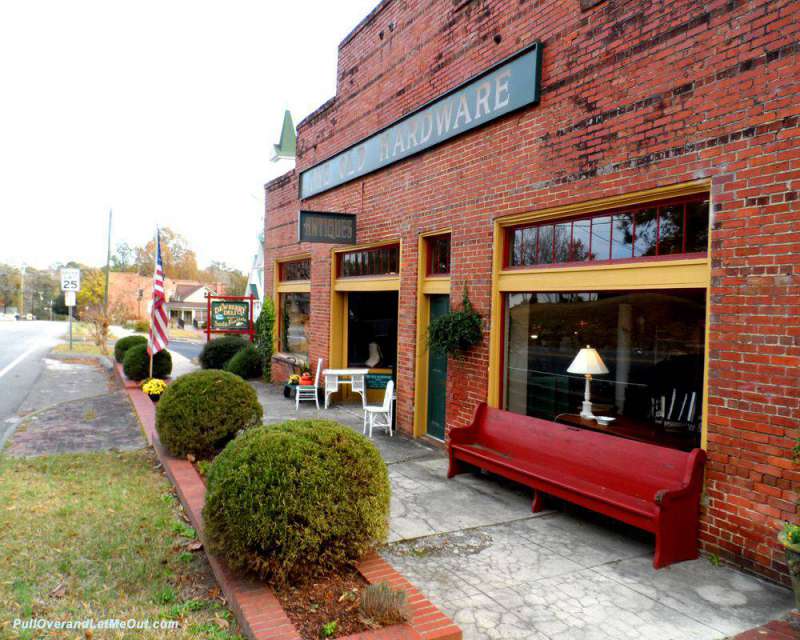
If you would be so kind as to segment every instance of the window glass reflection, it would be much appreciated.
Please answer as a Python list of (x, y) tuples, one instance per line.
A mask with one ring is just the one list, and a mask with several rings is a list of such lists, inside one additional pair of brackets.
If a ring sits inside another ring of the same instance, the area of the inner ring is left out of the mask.
[(701, 417), (705, 325), (705, 292), (701, 290), (654, 290), (646, 291), (561, 293), (515, 293), (506, 295), (505, 378), (505, 406), (509, 411), (556, 421), (579, 415), (584, 391), (584, 377), (567, 373), (567, 368), (582, 347), (590, 345), (597, 350), (609, 371), (608, 375), (594, 376), (590, 382), (594, 414), (616, 417), (616, 426), (631, 430), (638, 439), (661, 441), (672, 439), (670, 446), (693, 446), (698, 442)]

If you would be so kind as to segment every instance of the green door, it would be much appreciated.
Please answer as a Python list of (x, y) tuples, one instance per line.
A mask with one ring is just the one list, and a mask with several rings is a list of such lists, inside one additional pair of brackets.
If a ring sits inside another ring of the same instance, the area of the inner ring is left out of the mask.
[[(439, 352), (429, 351), (428, 377), (427, 435), (443, 440), (445, 436), (446, 406), (447, 355)], [(434, 295), (429, 297), (430, 311), (430, 321), (434, 320), (450, 311), (449, 295)]]

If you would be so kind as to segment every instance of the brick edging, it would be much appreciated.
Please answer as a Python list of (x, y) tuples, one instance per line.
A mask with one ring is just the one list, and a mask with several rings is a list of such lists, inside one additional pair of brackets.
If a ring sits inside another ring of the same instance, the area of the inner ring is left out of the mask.
[[(149, 398), (136, 385), (126, 386), (126, 390), (139, 418), (145, 435), (157, 454), (165, 472), (175, 486), (179, 498), (191, 523), (205, 547), (209, 563), (220, 586), (243, 631), (250, 640), (300, 640), (300, 636), (271, 590), (265, 583), (232, 571), (223, 559), (209, 553), (203, 527), (202, 512), (206, 490), (205, 485), (193, 465), (188, 461), (170, 456), (161, 444), (155, 428), (155, 408)], [(356, 566), (367, 582), (371, 584), (386, 582), (394, 588), (406, 592), (411, 611), (410, 623), (362, 632), (344, 637), (339, 640), (462, 640), (461, 629), (386, 561), (374, 551)], [(124, 384), (124, 375), (118, 365), (114, 367)]]

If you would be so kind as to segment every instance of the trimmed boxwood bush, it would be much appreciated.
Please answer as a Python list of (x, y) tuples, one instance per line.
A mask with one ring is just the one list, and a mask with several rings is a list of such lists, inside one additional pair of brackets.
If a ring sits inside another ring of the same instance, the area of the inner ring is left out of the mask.
[(115, 343), (114, 350), (114, 355), (115, 359), (118, 363), (122, 363), (125, 354), (128, 349), (134, 346), (142, 344), (146, 345), (147, 341), (146, 337), (139, 335), (130, 335), (132, 336), (123, 337)]
[(225, 370), (235, 374), (245, 379), (248, 379), (260, 377), (262, 372), (262, 365), (261, 356), (255, 346), (251, 344), (235, 354), (227, 363), (224, 368)]
[(249, 345), (249, 341), (239, 336), (225, 336), (211, 340), (205, 344), (199, 356), (199, 360), (200, 364), (203, 369), (223, 369), (227, 362), (237, 353)]
[[(147, 349), (146, 341), (145, 344), (138, 344), (128, 348), (123, 357), (123, 370), (127, 378), (137, 381), (143, 380), (149, 377), (149, 364), (150, 360)], [(172, 370), (172, 362), (170, 353), (166, 350), (162, 350), (155, 355), (153, 359), (153, 377), (163, 379), (169, 376)]]
[(388, 529), (390, 488), (387, 469), (377, 449), (369, 439), (336, 422), (324, 420), (305, 420), (251, 429), (233, 440), (214, 460), (208, 478), (206, 501), (203, 514), (211, 551), (223, 555), (233, 567), (251, 570), (279, 586), (288, 583), (296, 584), (352, 566), (373, 546), (386, 540)]
[(212, 454), (221, 448), (239, 431), (260, 424), (263, 412), (255, 391), (249, 384), (234, 374), (223, 371), (198, 371), (181, 376), (166, 389), (157, 406), (156, 427), (162, 444), (175, 456), (182, 457), (189, 453), (201, 456)]

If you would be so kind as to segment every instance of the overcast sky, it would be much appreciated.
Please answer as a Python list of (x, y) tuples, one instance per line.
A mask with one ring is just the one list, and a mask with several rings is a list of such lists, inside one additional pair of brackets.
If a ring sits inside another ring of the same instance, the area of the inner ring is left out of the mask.
[(0, 261), (42, 267), (72, 259), (98, 266), (105, 261), (105, 227), (109, 208), (113, 208), (113, 240), (141, 244), (153, 235), (155, 225), (169, 226), (186, 236), (202, 267), (215, 258), (247, 271), (255, 251), (263, 205), (263, 183), (287, 169), (269, 161), (271, 145), (278, 141), (284, 108), (290, 108), (296, 123), (334, 94), (338, 42), (377, 4), (377, 0), (237, 0), (210, 2), (206, 0), (0, 0)]

